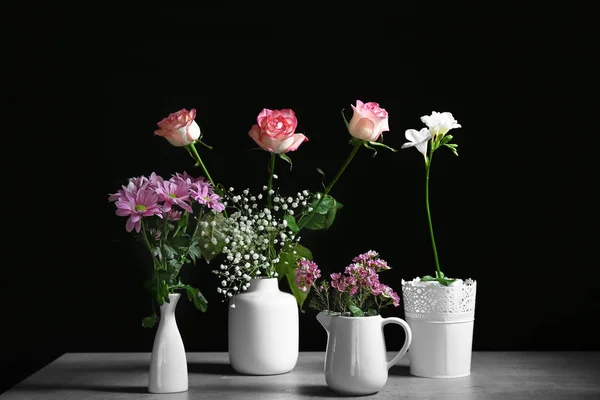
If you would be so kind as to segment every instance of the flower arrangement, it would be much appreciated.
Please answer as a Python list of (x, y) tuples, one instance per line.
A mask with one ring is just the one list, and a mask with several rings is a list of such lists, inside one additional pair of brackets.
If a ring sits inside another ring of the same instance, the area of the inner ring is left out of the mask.
[(400, 303), (400, 297), (391, 287), (381, 283), (378, 274), (391, 268), (385, 260), (381, 259), (376, 251), (371, 250), (355, 257), (352, 263), (346, 267), (343, 273), (330, 273), (330, 281), (322, 280), (317, 285), (317, 279), (321, 277), (321, 272), (315, 262), (305, 259), (297, 260), (296, 281), (299, 288), (306, 293), (312, 289), (313, 296), (309, 302), (309, 307), (321, 311), (325, 311), (332, 315), (361, 317), (378, 315), (381, 309), (390, 305), (398, 307)]
[[(148, 250), (152, 258), (153, 270), (146, 286), (153, 296), (153, 314), (141, 320), (144, 327), (154, 327), (159, 318), (155, 307), (169, 301), (168, 294), (178, 290), (185, 290), (190, 300), (202, 311), (207, 310), (207, 302), (199, 289), (181, 282), (179, 275), (181, 268), (202, 258), (208, 263), (223, 252), (224, 260), (214, 272), (220, 279), (218, 291), (227, 299), (248, 288), (250, 280), (257, 277), (286, 277), (290, 288), (301, 308), (308, 293), (296, 287), (295, 278), (296, 260), (311, 259), (313, 254), (299, 243), (301, 230), (325, 230), (330, 227), (342, 205), (328, 194), (362, 146), (376, 152), (376, 146), (396, 151), (383, 143), (383, 132), (389, 131), (388, 112), (373, 102), (364, 103), (358, 100), (352, 107), (353, 115), (349, 123), (342, 109), (342, 117), (351, 136), (352, 151), (335, 176), (322, 191), (314, 193), (304, 189), (293, 195), (283, 193), (272, 184), (278, 177), (274, 172), (278, 158), (292, 165), (289, 155), (309, 140), (304, 134), (296, 133), (298, 121), (292, 109), (275, 110), (263, 109), (247, 134), (261, 149), (269, 153), (267, 184), (260, 193), (252, 194), (248, 188), (239, 193), (221, 184), (215, 184), (195, 145), (199, 144), (209, 149), (213, 148), (202, 141), (204, 135), (195, 120), (196, 110), (182, 109), (167, 116), (157, 123), (158, 127), (154, 134), (165, 139), (176, 148), (184, 148), (202, 170), (202, 176), (193, 177), (185, 172), (177, 173), (167, 180), (154, 173), (129, 179), (117, 192), (109, 195), (109, 202), (114, 202), (117, 216), (127, 217), (126, 230), (135, 234)], [(324, 171), (317, 169), (324, 179)]]
[[(215, 194), (212, 186), (204, 177), (193, 178), (185, 173), (175, 175), (166, 180), (153, 172), (149, 177), (143, 176), (129, 179), (127, 184), (109, 197), (109, 201), (113, 201), (116, 207), (116, 215), (127, 217), (125, 227), (128, 232), (134, 231), (147, 248), (153, 260), (153, 273), (147, 284), (148, 289), (152, 292), (158, 306), (169, 301), (169, 294), (181, 289), (185, 291), (198, 310), (206, 311), (207, 301), (198, 288), (183, 283), (179, 277), (182, 266), (189, 263), (195, 263), (197, 258), (203, 257), (209, 262), (217, 253), (215, 246), (219, 244), (212, 234), (218, 218), (223, 218), (220, 213), (225, 209), (219, 196)], [(143, 327), (153, 327), (159, 318), (155, 309), (152, 315), (143, 319), (142, 323)]]
[[(303, 133), (296, 133), (298, 122), (295, 112), (291, 109), (273, 110), (264, 108), (257, 116), (257, 123), (252, 126), (247, 135), (261, 148), (269, 154), (266, 185), (262, 186), (262, 192), (253, 193), (248, 187), (239, 193), (230, 187), (224, 195), (224, 203), (231, 212), (224, 227), (225, 243), (222, 249), (226, 259), (212, 272), (220, 278), (217, 290), (226, 300), (249, 288), (251, 279), (264, 277), (281, 279), (285, 278), (301, 309), (308, 294), (296, 285), (296, 261), (300, 259), (312, 259), (312, 252), (300, 244), (301, 230), (325, 230), (329, 228), (343, 205), (328, 194), (362, 146), (374, 150), (378, 146), (393, 150), (382, 143), (382, 133), (389, 130), (387, 111), (374, 102), (365, 103), (357, 101), (356, 106), (352, 105), (353, 113), (352, 119), (348, 123), (342, 109), (342, 115), (351, 138), (352, 151), (337, 173), (322, 192), (311, 192), (305, 189), (297, 191), (295, 195), (285, 193), (274, 186), (276, 163), (278, 158), (293, 166), (289, 155), (309, 140)], [(317, 170), (324, 176), (323, 170)]]
[(202, 132), (195, 121), (196, 109), (183, 109), (170, 114), (159, 122), (155, 135), (163, 137), (173, 146), (185, 148), (196, 161), (196, 166), (202, 167), (205, 176), (193, 177), (186, 172), (173, 174), (168, 180), (153, 172), (148, 177), (142, 176), (132, 178), (115, 193), (109, 195), (109, 202), (114, 202), (118, 216), (128, 217), (125, 226), (127, 232), (132, 232), (139, 241), (147, 248), (152, 259), (153, 268), (145, 286), (152, 294), (152, 314), (142, 319), (142, 327), (154, 327), (160, 318), (155, 307), (169, 301), (169, 294), (181, 290), (186, 292), (189, 300), (203, 313), (207, 308), (207, 301), (199, 289), (182, 282), (179, 276), (182, 267), (188, 264), (192, 265), (201, 257), (208, 263), (221, 252), (222, 244), (220, 229), (227, 215), (221, 196), (223, 192), (213, 181), (195, 147), (195, 142), (211, 148), (202, 141)]
[(410, 141), (401, 146), (402, 149), (414, 147), (423, 155), (425, 163), (425, 199), (428, 222), (436, 270), (435, 277), (428, 275), (421, 277), (420, 280), (425, 282), (432, 281), (436, 281), (445, 287), (456, 280), (447, 278), (441, 270), (435, 240), (429, 202), (429, 189), (430, 171), (434, 152), (442, 147), (447, 147), (458, 157), (457, 144), (451, 143), (453, 136), (446, 134), (452, 129), (461, 127), (450, 112), (440, 112), (433, 111), (431, 115), (422, 116), (421, 120), (426, 126), (419, 130), (409, 129), (405, 131), (405, 138)]

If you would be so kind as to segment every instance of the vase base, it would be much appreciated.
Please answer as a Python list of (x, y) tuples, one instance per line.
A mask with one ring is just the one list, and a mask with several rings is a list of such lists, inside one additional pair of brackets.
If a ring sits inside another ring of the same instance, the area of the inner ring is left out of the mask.
[(470, 375), (470, 372), (461, 374), (453, 375), (432, 375), (418, 374), (411, 371), (411, 375), (418, 377), (436, 379), (446, 379), (461, 378), (466, 377)]
[(156, 390), (148, 389), (148, 393), (155, 394), (166, 394), (181, 393), (186, 392), (188, 391), (187, 387), (186, 389), (176, 390)]

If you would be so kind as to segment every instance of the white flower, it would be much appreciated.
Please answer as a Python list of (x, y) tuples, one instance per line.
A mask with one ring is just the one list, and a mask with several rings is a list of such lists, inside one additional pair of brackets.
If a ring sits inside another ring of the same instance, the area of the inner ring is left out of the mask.
[(432, 114), (428, 116), (422, 116), (421, 121), (430, 129), (431, 135), (435, 138), (440, 135), (443, 136), (450, 130), (454, 128), (459, 128), (462, 126), (456, 122), (453, 116), (450, 112), (444, 112), (440, 113), (432, 110)]
[(402, 149), (411, 147), (415, 146), (420, 153), (422, 153), (425, 158), (427, 158), (427, 144), (431, 137), (430, 132), (428, 128), (423, 128), (419, 131), (413, 129), (409, 129), (405, 131), (405, 135), (406, 139), (410, 141), (406, 143), (401, 146)]

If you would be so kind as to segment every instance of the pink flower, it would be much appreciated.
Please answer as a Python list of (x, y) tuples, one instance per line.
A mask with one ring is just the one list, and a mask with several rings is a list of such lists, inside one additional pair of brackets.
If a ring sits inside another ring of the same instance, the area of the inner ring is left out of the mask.
[(392, 290), (392, 288), (384, 285), (383, 293), (381, 295), (382, 297), (391, 299), (394, 306), (398, 307), (400, 303), (400, 298), (398, 294)]
[(199, 139), (201, 132), (199, 127), (195, 121), (196, 114), (196, 110), (192, 109), (188, 112), (185, 108), (176, 112), (169, 114), (169, 116), (158, 122), (159, 129), (155, 131), (155, 135), (161, 136), (168, 140), (173, 145), (177, 147), (182, 147), (190, 144)]
[(200, 204), (206, 205), (207, 207), (219, 212), (223, 211), (226, 207), (219, 201), (221, 197), (214, 193), (211, 186), (203, 182), (197, 182), (191, 185), (190, 194), (191, 198), (195, 200)]
[(257, 118), (258, 125), (263, 133), (273, 139), (280, 141), (292, 137), (298, 124), (295, 114), (292, 109), (272, 110), (264, 108), (259, 114)]
[(300, 145), (309, 139), (305, 135), (294, 133), (298, 123), (295, 114), (291, 109), (275, 110), (263, 109), (257, 118), (258, 124), (253, 125), (249, 132), (249, 136), (264, 150), (274, 153), (280, 154), (297, 150)]
[(182, 215), (182, 211), (174, 210), (176, 209), (172, 209), (167, 213), (167, 217), (169, 221), (176, 221), (180, 220)]
[(189, 212), (193, 212), (191, 207), (188, 203), (190, 195), (189, 191), (191, 185), (184, 181), (180, 180), (169, 180), (163, 182), (156, 190), (158, 197), (158, 201), (163, 202), (163, 209), (165, 212), (169, 212), (174, 204)]
[(188, 182), (188, 184), (201, 183), (209, 186), (209, 192), (213, 190), (212, 186), (208, 180), (201, 176), (196, 178), (193, 178), (193, 177), (189, 175), (185, 171), (182, 173), (177, 173), (174, 175), (172, 179), (176, 181), (176, 180), (180, 180)]
[(128, 194), (136, 195), (134, 194), (141, 188), (145, 186), (149, 181), (145, 176), (130, 178), (128, 182), (127, 186), (123, 186), (118, 192), (110, 195), (108, 201), (116, 201)]
[(315, 282), (321, 276), (321, 272), (318, 267), (316, 263), (309, 260), (303, 259), (297, 261), (296, 276), (296, 284), (301, 291), (306, 292)]
[(378, 103), (372, 102), (364, 103), (357, 99), (356, 106), (352, 105), (354, 113), (348, 127), (349, 133), (354, 137), (362, 140), (371, 141), (376, 141), (383, 132), (389, 131), (388, 118), (387, 110), (380, 108)]
[(140, 233), (142, 217), (147, 217), (155, 215), (162, 219), (162, 211), (159, 205), (157, 204), (158, 196), (155, 191), (146, 187), (144, 187), (134, 193), (130, 193), (128, 192), (115, 203), (117, 208), (116, 215), (121, 216), (129, 216), (126, 225), (127, 232), (131, 232), (135, 228), (136, 232)]

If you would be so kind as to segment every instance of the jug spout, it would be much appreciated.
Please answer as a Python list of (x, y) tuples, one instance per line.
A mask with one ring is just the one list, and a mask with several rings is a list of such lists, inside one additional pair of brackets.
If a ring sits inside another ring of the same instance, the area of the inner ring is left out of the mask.
[(332, 317), (326, 312), (324, 311), (319, 312), (316, 317), (317, 319), (326, 331), (329, 331), (329, 325)]

